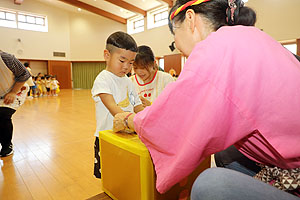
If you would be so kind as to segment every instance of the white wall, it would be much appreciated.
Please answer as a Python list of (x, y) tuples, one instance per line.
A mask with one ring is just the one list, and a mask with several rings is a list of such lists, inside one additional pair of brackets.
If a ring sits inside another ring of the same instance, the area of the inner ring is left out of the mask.
[(33, 75), (33, 76), (37, 76), (38, 73), (47, 74), (47, 64), (49, 64), (45, 61), (30, 61), (30, 65), (31, 71)]
[(275, 39), (279, 41), (300, 38), (300, 0), (249, 0), (246, 5), (250, 7), (255, 9), (258, 19), (256, 27), (258, 27), (270, 35)]
[(91, 15), (80, 14), (74, 13), (69, 13), (70, 19), (70, 38), (71, 56), (72, 60), (80, 60), (82, 61), (87, 60), (91, 61), (98, 60), (104, 60), (103, 56), (103, 52), (105, 47), (106, 40), (110, 34), (116, 31), (126, 31), (126, 25), (122, 24), (95, 14)]
[(172, 52), (171, 51), (168, 46), (174, 41), (173, 35), (171, 33), (167, 25), (164, 26), (155, 28), (147, 30), (143, 32), (134, 34), (132, 35), (136, 41), (138, 45), (145, 45), (150, 46), (156, 56), (162, 56), (172, 54), (179, 54), (178, 50), (176, 50)]
[[(8, 8), (12, 9), (19, 10), (45, 15), (48, 17), (48, 32), (44, 33), (40, 32), (24, 30), (9, 28), (0, 27), (0, 39), (1, 49), (10, 53), (15, 54), (19, 58), (42, 59), (53, 59), (57, 60), (66, 59), (70, 59), (70, 42), (69, 19), (68, 12), (49, 6), (38, 1), (30, 0), (26, 0), (20, 5), (15, 5), (13, 0), (0, 0), (0, 7)], [(66, 58), (53, 57), (53, 51), (66, 52)], [(22, 39), (20, 43), (16, 40), (19, 38)]]

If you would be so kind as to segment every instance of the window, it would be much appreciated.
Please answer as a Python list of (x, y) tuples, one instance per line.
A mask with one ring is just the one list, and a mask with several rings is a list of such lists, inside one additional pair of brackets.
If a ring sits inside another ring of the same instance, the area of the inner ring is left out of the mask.
[(44, 16), (33, 14), (25, 13), (25, 12), (9, 10), (2, 8), (0, 8), (0, 26), (12, 28), (16, 28), (20, 29), (38, 31), (44, 32), (48, 32), (48, 29), (47, 18)]
[(4, 10), (0, 9), (0, 26), (12, 28), (17, 28), (16, 15), (16, 13), (15, 12), (7, 11), (9, 10)]
[(162, 7), (161, 7), (155, 10), (153, 10), (147, 13), (147, 28), (149, 29), (162, 26), (168, 24), (168, 7), (166, 6)]
[(39, 25), (45, 25), (45, 19), (44, 18), (36, 17), (36, 24)]
[(0, 19), (5, 19), (5, 12), (1, 11), (0, 12)]
[(158, 61), (158, 66), (162, 69), (164, 70), (164, 58), (159, 58)]
[(166, 21), (165, 25), (166, 24), (168, 23), (168, 18), (167, 20), (168, 16), (168, 11), (167, 10), (156, 14), (154, 14), (154, 23), (158, 23), (162, 21)]
[(297, 45), (295, 44), (285, 44), (287, 45), (282, 45), (291, 52), (295, 54), (297, 54)]
[(18, 14), (18, 22), (25, 23), (40, 25), (44, 26), (45, 24), (45, 19), (41, 17), (37, 17), (23, 14)]
[(7, 12), (5, 12), (5, 19), (9, 21), (15, 21), (16, 20), (16, 16), (15, 13)]
[(135, 17), (131, 19), (128, 19), (127, 24), (127, 32), (130, 34), (138, 33), (144, 31), (144, 25), (145, 27), (144, 21), (144, 17), (142, 16), (138, 16), (140, 17)]
[(28, 30), (32, 30), (36, 31), (47, 32), (48, 30), (47, 21), (46, 17), (42, 16), (34, 15), (35, 14), (30, 14), (26, 13), (18, 12), (18, 28)]
[(144, 19), (141, 20), (135, 21), (134, 22), (134, 29), (138, 29), (139, 28), (144, 27)]

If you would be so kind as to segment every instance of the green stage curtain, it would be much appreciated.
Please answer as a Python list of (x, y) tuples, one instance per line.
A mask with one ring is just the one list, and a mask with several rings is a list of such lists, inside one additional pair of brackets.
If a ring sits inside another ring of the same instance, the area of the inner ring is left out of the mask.
[(101, 71), (105, 69), (106, 66), (104, 62), (103, 63), (87, 62), (73, 62), (72, 65), (73, 89), (91, 89), (93, 85), (94, 81), (96, 77)]

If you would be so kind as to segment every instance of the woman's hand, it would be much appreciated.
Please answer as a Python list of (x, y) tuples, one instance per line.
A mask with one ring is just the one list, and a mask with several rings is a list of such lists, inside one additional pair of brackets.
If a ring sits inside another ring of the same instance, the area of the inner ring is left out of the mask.
[(9, 104), (13, 103), (16, 97), (16, 93), (14, 92), (10, 92), (6, 94), (4, 98), (4, 102), (5, 104)]
[(127, 128), (124, 122), (125, 117), (131, 113), (129, 112), (121, 112), (123, 113), (119, 113), (115, 115), (113, 122), (113, 131), (116, 132), (122, 131), (126, 129)]
[(140, 97), (140, 98), (144, 107), (149, 106), (151, 106), (151, 102), (145, 98), (141, 96)]

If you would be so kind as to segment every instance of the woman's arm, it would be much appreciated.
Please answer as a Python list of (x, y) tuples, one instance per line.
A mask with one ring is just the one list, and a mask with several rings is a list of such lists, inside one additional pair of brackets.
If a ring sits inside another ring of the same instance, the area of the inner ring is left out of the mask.
[(168, 86), (153, 103), (153, 104), (134, 116), (134, 126), (130, 125), (133, 116), (129, 118), (129, 125), (134, 128), (142, 142), (146, 145), (151, 155), (157, 175), (157, 188), (159, 192), (165, 192), (173, 185), (181, 180), (193, 171), (199, 164), (204, 159), (214, 153), (222, 150), (233, 144), (252, 132), (252, 123), (248, 119), (244, 117), (238, 106), (231, 99), (212, 83), (194, 72), (186, 70), (177, 81)]
[(12, 55), (4, 52), (1, 53), (1, 58), (2, 58), (5, 64), (13, 73), (15, 77), (15, 81), (18, 82), (26, 82), (31, 76), (29, 72), (21, 62)]
[(16, 97), (17, 93), (21, 91), (21, 89), (25, 83), (26, 81), (24, 82), (16, 82), (13, 87), (11, 91), (5, 95), (4, 99), (4, 103), (7, 104), (13, 103)]
[[(129, 128), (133, 133), (135, 131), (134, 126), (133, 120), (135, 115), (134, 113), (126, 112), (122, 112), (124, 113), (119, 113), (115, 115), (113, 123), (113, 131), (116, 132), (123, 131)], [(128, 128), (127, 126), (128, 124)]]
[[(135, 115), (136, 112), (137, 113), (143, 110), (144, 108), (144, 106), (142, 104), (134, 107), (134, 111), (135, 113), (125, 112), (119, 113), (114, 116), (113, 128), (114, 132), (117, 132), (125, 130), (129, 128), (133, 133), (135, 131), (134, 126), (133, 119)], [(128, 128), (127, 126), (128, 124)]]

